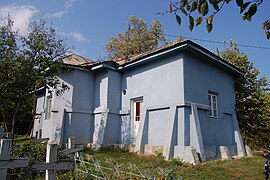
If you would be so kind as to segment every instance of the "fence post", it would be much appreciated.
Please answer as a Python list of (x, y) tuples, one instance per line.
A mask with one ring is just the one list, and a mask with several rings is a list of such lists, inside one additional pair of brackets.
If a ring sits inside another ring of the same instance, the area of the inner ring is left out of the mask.
[[(57, 161), (57, 144), (47, 144), (46, 159), (46, 163), (53, 163)], [(56, 178), (56, 170), (46, 170), (46, 175), (45, 179), (48, 180), (55, 180)]]
[(75, 147), (75, 137), (69, 137), (68, 140), (68, 149), (76, 148)]
[[(68, 149), (76, 148), (75, 147), (75, 137), (69, 137), (68, 140)], [(74, 160), (74, 153), (73, 153), (71, 154), (70, 155), (70, 159)]]
[[(9, 160), (11, 147), (12, 141), (11, 139), (1, 139), (0, 146), (0, 160)], [(0, 169), (0, 178), (1, 180), (5, 180), (6, 178), (7, 173), (7, 169)]]

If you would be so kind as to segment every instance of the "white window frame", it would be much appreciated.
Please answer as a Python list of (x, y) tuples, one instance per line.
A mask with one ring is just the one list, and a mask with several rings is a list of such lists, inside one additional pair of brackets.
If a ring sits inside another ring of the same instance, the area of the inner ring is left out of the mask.
[(217, 93), (213, 93), (209, 92), (208, 95), (209, 104), (210, 108), (210, 112), (209, 116), (213, 118), (218, 118), (218, 98)]
[(46, 102), (45, 115), (45, 119), (50, 119), (51, 115), (52, 103), (52, 95), (50, 95), (46, 97)]
[[(137, 100), (136, 99), (133, 103), (134, 110), (133, 111), (134, 117), (133, 115), (133, 119), (136, 123), (137, 122), (141, 121), (142, 109), (143, 104), (143, 100), (141, 99)], [(139, 103), (139, 113), (137, 109), (137, 108), (137, 103)], [(137, 111), (138, 113), (137, 115)]]

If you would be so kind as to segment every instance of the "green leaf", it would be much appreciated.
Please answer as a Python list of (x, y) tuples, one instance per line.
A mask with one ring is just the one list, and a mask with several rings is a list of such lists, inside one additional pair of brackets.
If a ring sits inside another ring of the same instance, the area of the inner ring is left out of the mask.
[(243, 0), (236, 0), (237, 5), (240, 7), (243, 5)]
[(201, 5), (205, 2), (207, 1), (205, 0), (199, 0), (199, 4)]
[(219, 11), (219, 6), (217, 2), (215, 1), (214, 0), (212, 4), (214, 8), (216, 11)]
[(180, 7), (181, 12), (187, 16), (188, 14), (184, 8), (185, 7), (181, 6)]
[(193, 1), (191, 7), (190, 11), (192, 12), (196, 10), (198, 5), (197, 1)]
[(268, 30), (270, 29), (270, 23), (269, 21), (266, 27), (267, 31)]
[(208, 25), (209, 24), (212, 24), (213, 20), (213, 15), (211, 15), (207, 20)]
[(198, 17), (195, 21), (196, 22), (195, 26), (197, 26), (201, 24), (203, 19), (202, 17)]
[(190, 31), (192, 31), (194, 27), (194, 18), (191, 16), (189, 16), (189, 27)]
[(181, 0), (181, 6), (185, 7), (188, 3), (188, 0)]
[(269, 23), (269, 19), (265, 20), (267, 21), (264, 21), (263, 25), (263, 29), (267, 29), (265, 28), (267, 27)]
[(209, 10), (207, 1), (205, 1), (200, 7), (200, 12), (204, 17), (207, 13), (208, 15)]
[(246, 20), (251, 21), (251, 18), (248, 12), (245, 12), (243, 16), (242, 17), (243, 20)]
[(206, 27), (209, 34), (211, 32), (213, 27), (212, 23), (210, 24), (206, 23)]
[(270, 40), (270, 34), (267, 30), (265, 33), (266, 38), (269, 40)]
[(176, 15), (176, 20), (179, 26), (180, 24), (181, 26), (181, 19), (179, 15)]
[(243, 4), (240, 9), (240, 14), (244, 12), (247, 7), (248, 7), (251, 2), (247, 2)]
[(248, 12), (250, 17), (251, 17), (256, 14), (257, 10), (257, 4), (254, 3), (249, 9)]

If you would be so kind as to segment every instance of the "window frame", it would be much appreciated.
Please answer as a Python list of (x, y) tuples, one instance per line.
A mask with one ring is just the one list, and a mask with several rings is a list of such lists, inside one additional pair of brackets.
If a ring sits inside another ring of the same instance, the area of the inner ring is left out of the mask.
[(45, 114), (45, 119), (47, 120), (51, 118), (52, 103), (52, 95), (50, 95), (46, 97), (46, 101)]
[[(141, 120), (141, 116), (143, 104), (143, 97), (138, 97), (140, 98), (135, 98), (131, 100), (132, 102), (133, 113), (131, 114), (133, 114), (132, 117), (134, 118), (132, 118), (134, 122), (139, 122)], [(137, 109), (137, 103), (139, 106), (139, 112)]]
[[(131, 135), (130, 141), (133, 145), (135, 143), (137, 136), (140, 122), (142, 119), (142, 112), (144, 101), (143, 96), (141, 96), (139, 97), (130, 99), (130, 106), (131, 110), (130, 114), (131, 126), (130, 137)], [(137, 110), (136, 105), (136, 104), (140, 105), (140, 107), (139, 111)], [(136, 110), (139, 114), (140, 115), (136, 117)]]
[(141, 116), (142, 104), (144, 102), (140, 101), (135, 101), (134, 104), (134, 121), (140, 121), (141, 120)]
[(209, 92), (208, 93), (208, 99), (210, 108), (209, 113), (209, 117), (213, 118), (217, 118), (219, 117), (218, 112), (219, 114), (218, 107), (218, 95), (217, 93)]

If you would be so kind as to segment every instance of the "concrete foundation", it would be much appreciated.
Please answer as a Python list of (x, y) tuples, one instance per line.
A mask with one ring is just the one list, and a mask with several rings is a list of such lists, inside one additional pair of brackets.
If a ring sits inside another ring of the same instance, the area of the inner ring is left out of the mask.
[(149, 154), (156, 155), (161, 153), (162, 155), (163, 151), (163, 146), (158, 146), (146, 144), (145, 147), (145, 154)]
[(181, 146), (175, 146), (174, 149), (174, 158), (180, 158), (182, 161), (187, 162), (192, 164), (196, 164), (200, 163), (200, 159), (197, 152), (195, 148), (189, 146), (185, 147)]
[(232, 156), (227, 146), (218, 146), (217, 151), (218, 154), (217, 157), (223, 160), (231, 160), (232, 158)]
[(248, 157), (254, 157), (253, 153), (250, 147), (246, 145), (245, 144), (245, 148), (247, 156)]

